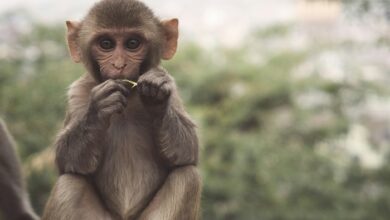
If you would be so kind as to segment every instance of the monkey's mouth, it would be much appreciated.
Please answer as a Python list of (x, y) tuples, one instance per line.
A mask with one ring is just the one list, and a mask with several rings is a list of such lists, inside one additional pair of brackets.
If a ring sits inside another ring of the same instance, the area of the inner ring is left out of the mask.
[(120, 71), (108, 71), (106, 72), (102, 72), (101, 74), (104, 81), (110, 79), (116, 80), (121, 79), (125, 79), (133, 81), (137, 81), (139, 77), (139, 74), (133, 74), (128, 72)]

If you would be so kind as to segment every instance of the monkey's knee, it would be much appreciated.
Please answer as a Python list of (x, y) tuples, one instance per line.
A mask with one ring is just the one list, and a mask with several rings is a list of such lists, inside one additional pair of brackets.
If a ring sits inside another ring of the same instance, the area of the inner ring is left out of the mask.
[(76, 209), (77, 201), (82, 194), (83, 188), (87, 187), (87, 182), (82, 177), (74, 175), (66, 174), (60, 176), (54, 186), (52, 190), (49, 198), (46, 204), (43, 215), (42, 220), (63, 219), (70, 217), (71, 210)]
[(51, 193), (49, 200), (52, 200), (52, 202), (55, 202), (67, 204), (73, 204), (73, 202), (77, 200), (81, 197), (83, 196), (84, 192), (90, 188), (89, 184), (84, 177), (76, 175), (68, 174), (64, 174), (59, 177)]
[[(198, 170), (195, 166), (190, 165), (188, 166), (180, 167), (175, 169), (169, 174), (168, 178), (168, 182), (170, 182), (170, 186), (173, 192), (177, 193), (177, 195), (182, 195), (183, 201), (188, 201), (186, 202), (191, 203), (196, 206), (199, 204), (201, 194), (202, 184), (202, 180)], [(198, 207), (194, 207), (195, 209), (200, 208)]]
[(172, 189), (171, 193), (176, 194), (175, 199), (177, 204), (171, 206), (177, 208), (176, 213), (172, 219), (182, 219), (195, 220), (199, 218), (200, 203), (201, 195), (202, 184), (202, 180), (197, 167), (193, 166), (184, 166), (176, 169), (170, 173), (169, 178), (173, 180), (171, 185)]
[(190, 166), (177, 167), (170, 172), (165, 182), (149, 205), (144, 211), (138, 219), (141, 220), (197, 220), (199, 215), (201, 191), (201, 179), (198, 170), (195, 166), (189, 165)]
[(64, 174), (59, 177), (57, 181), (53, 190), (53, 193), (64, 194), (62, 193), (67, 193), (76, 194), (89, 185), (89, 184), (85, 179), (84, 177), (78, 175), (68, 174)]
[(170, 177), (180, 184), (185, 184), (186, 186), (191, 188), (195, 190), (195, 189), (200, 190), (201, 188), (202, 183), (202, 179), (199, 173), (198, 168), (192, 165), (187, 165), (189, 166), (185, 166), (174, 169), (170, 174)]
[(59, 177), (52, 191), (45, 208), (42, 220), (76, 220), (80, 219), (91, 220), (106, 220), (111, 219), (102, 204), (93, 187), (83, 176), (68, 174), (64, 174)]

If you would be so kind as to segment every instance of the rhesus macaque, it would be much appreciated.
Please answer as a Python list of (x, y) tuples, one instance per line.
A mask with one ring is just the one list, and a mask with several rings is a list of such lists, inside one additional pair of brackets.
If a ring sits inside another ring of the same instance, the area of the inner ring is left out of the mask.
[(20, 163), (16, 153), (13, 139), (9, 133), (4, 123), (0, 120), (0, 219), (4, 218), (4, 220), (34, 220), (38, 219), (31, 206), (25, 187), (24, 181), (22, 177)]
[[(194, 124), (184, 110), (173, 79), (159, 64), (161, 59), (171, 59), (176, 52), (178, 35), (178, 19), (160, 21), (147, 6), (137, 0), (104, 0), (95, 4), (84, 19), (80, 22), (66, 21), (68, 32), (67, 37), (70, 54), (73, 60), (84, 64), (88, 72), (70, 86), (68, 93), (68, 109), (63, 128), (55, 141), (56, 153), (56, 163), (60, 172), (60, 176), (52, 191), (43, 215), (43, 220), (98, 220), (102, 219), (179, 220), (197, 220), (200, 200), (201, 182), (196, 166), (198, 159), (198, 140)], [(139, 84), (134, 89), (127, 80), (135, 81)]]

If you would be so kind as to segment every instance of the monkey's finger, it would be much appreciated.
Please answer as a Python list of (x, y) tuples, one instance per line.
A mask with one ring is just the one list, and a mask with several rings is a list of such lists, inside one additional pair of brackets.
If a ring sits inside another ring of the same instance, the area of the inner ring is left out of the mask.
[(140, 82), (138, 89), (139, 93), (143, 96), (149, 97), (151, 96), (150, 93), (150, 84), (149, 86), (147, 82), (142, 82), (141, 84)]
[(159, 89), (159, 86), (155, 84), (149, 84), (150, 96), (152, 97), (156, 97)]
[(103, 89), (107, 90), (105, 91), (105, 95), (109, 95), (117, 91), (121, 92), (124, 96), (128, 97), (130, 95), (130, 91), (119, 81), (112, 81), (112, 83), (110, 83), (103, 88)]
[(162, 101), (166, 99), (170, 96), (171, 92), (171, 88), (169, 84), (167, 83), (166, 83), (162, 85), (159, 89), (158, 93), (156, 97), (158, 100)]
[(153, 82), (151, 83), (150, 84), (150, 91), (151, 97), (155, 98), (153, 99), (158, 99), (158, 96), (161, 85), (160, 86), (159, 82)]
[(128, 96), (130, 95), (130, 92), (126, 87), (119, 83), (113, 80), (106, 80), (109, 81), (100, 88), (100, 89), (95, 92), (95, 98), (97, 99), (101, 99), (108, 96), (117, 91), (121, 92), (123, 95)]
[(97, 85), (93, 88), (92, 87), (91, 93), (95, 95), (95, 96), (99, 94), (97, 93), (101, 93), (98, 91), (101, 91), (103, 87), (105, 87), (109, 82), (110, 84), (110, 80), (107, 80), (102, 83)]
[(104, 117), (102, 118), (115, 114), (119, 114), (123, 112), (124, 111), (124, 107), (122, 105), (118, 104), (116, 105), (112, 105), (105, 108), (101, 109), (99, 113), (101, 117)]
[(100, 109), (105, 108), (109, 106), (119, 104), (123, 106), (124, 107), (126, 107), (128, 102), (127, 103), (127, 98), (126, 98), (121, 94), (118, 92), (120, 94), (115, 93), (104, 99), (99, 102), (98, 107)]
[(167, 71), (164, 69), (160, 67), (155, 67), (157, 68), (152, 68), (148, 71), (145, 73), (141, 75), (141, 79), (149, 79), (149, 81), (157, 77), (161, 77), (167, 75), (168, 75)]
[(119, 103), (126, 107), (128, 102), (127, 98), (121, 93), (118, 91), (114, 93), (113, 93), (107, 97), (99, 101), (98, 106), (100, 108), (104, 108), (108, 106), (113, 105), (117, 103)]
[(157, 85), (159, 87), (160, 87), (164, 84), (169, 83), (173, 81), (169, 76), (170, 75), (164, 75), (162, 76), (153, 78), (151, 81), (151, 83)]
[(115, 81), (110, 79), (108, 80), (107, 80), (101, 84), (93, 88), (92, 92), (94, 96), (95, 99), (102, 99), (100, 98), (104, 97), (110, 93), (116, 85), (114, 82)]
[(119, 91), (126, 97), (130, 96), (131, 92), (131, 88), (128, 87), (127, 84), (124, 84), (126, 83), (120, 80), (117, 80), (119, 81), (115, 81), (117, 82), (119, 87)]
[(173, 81), (173, 78), (169, 75), (165, 73), (156, 73), (153, 71), (148, 74), (142, 75), (141, 76), (138, 82), (138, 83), (142, 83), (141, 84), (145, 82), (158, 85), (162, 85), (164, 83), (168, 82)]

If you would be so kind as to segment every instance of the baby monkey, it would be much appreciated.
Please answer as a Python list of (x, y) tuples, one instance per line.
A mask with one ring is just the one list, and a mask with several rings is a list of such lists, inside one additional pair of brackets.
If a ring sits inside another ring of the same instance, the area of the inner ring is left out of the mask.
[[(44, 211), (43, 220), (131, 220), (136, 219), (155, 220), (197, 220), (200, 201), (201, 181), (196, 165), (198, 161), (198, 140), (194, 124), (184, 109), (173, 78), (160, 65), (161, 59), (170, 60), (176, 52), (178, 36), (178, 19), (160, 21), (147, 6), (137, 0), (102, 0), (94, 5), (82, 22), (67, 21), (67, 38), (70, 54), (73, 60), (84, 64), (87, 73), (71, 85), (68, 94), (68, 107), (63, 129), (59, 133), (55, 142), (56, 152), (56, 162), (60, 175), (52, 191)], [(128, 83), (132, 81), (136, 82), (138, 86)]]

